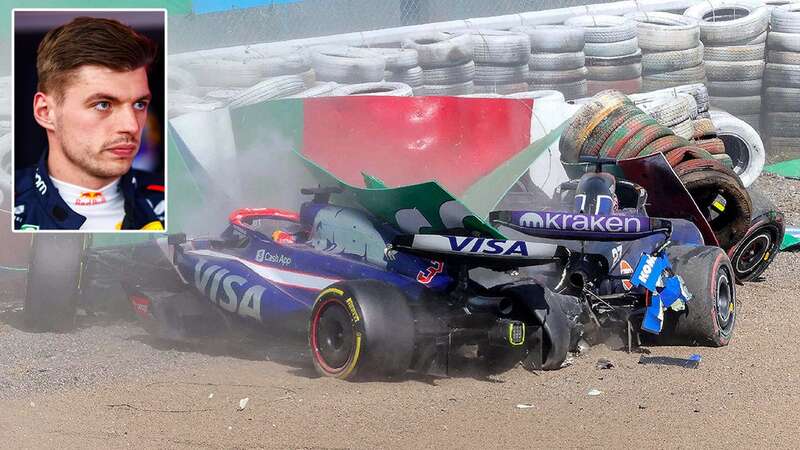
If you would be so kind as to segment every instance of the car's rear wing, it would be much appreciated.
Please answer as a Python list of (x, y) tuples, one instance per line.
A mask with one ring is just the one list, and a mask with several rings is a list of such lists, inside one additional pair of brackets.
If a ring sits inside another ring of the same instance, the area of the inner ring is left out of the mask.
[(641, 215), (593, 215), (554, 211), (496, 211), (491, 213), (489, 217), (492, 224), (505, 226), (531, 236), (558, 239), (604, 241), (634, 240), (660, 233), (669, 235), (671, 228), (671, 224), (668, 220), (652, 218)]
[(402, 235), (395, 238), (389, 248), (433, 259), (470, 266), (491, 268), (501, 270), (507, 270), (512, 268), (553, 263), (567, 257), (569, 253), (567, 249), (558, 245), (517, 240), (494, 239), (482, 237), (418, 234), (412, 235)]

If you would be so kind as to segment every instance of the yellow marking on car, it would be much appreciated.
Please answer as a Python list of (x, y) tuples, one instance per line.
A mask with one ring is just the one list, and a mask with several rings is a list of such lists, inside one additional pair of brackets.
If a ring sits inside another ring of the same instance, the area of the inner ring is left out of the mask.
[(318, 299), (323, 297), (326, 295), (331, 293), (336, 294), (340, 296), (343, 296), (344, 292), (340, 289), (331, 287), (331, 288), (324, 289), (318, 296)]
[(725, 210), (725, 204), (724, 204), (718, 200), (716, 200), (711, 204), (720, 212), (724, 212)]
[(765, 252), (765, 254), (763, 258), (764, 261), (767, 261), (769, 258), (770, 254), (767, 250), (767, 252)]
[(522, 323), (522, 331), (521, 338), (519, 342), (515, 341), (513, 336), (514, 324), (510, 323), (508, 326), (508, 335), (509, 333), (508, 339), (509, 343), (514, 346), (520, 346), (524, 344), (525, 340), (525, 325), (526, 324)]
[(355, 347), (352, 360), (346, 369), (336, 378), (346, 379), (355, 368), (358, 362), (360, 355), (360, 348), (361, 344), (362, 336), (360, 332), (356, 332), (356, 338)]
[(352, 298), (348, 298), (345, 302), (347, 305), (355, 322), (359, 322), (360, 318), (357, 312), (353, 301)]

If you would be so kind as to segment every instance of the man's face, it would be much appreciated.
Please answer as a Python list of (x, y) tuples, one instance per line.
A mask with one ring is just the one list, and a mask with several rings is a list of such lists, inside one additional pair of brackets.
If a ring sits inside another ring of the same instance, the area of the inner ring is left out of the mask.
[(104, 179), (119, 177), (128, 172), (139, 147), (141, 136), (146, 120), (150, 96), (146, 68), (141, 68), (131, 71), (119, 72), (102, 66), (82, 66), (76, 70), (66, 87), (62, 87), (63, 99), (55, 104), (53, 119), (53, 133), (63, 151), (65, 158), (78, 170), (93, 178)]

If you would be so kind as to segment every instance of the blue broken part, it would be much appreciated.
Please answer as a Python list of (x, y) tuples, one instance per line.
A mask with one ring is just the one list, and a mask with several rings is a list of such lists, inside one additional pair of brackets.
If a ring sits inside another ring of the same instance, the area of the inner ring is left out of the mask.
[(655, 255), (643, 253), (631, 277), (631, 283), (635, 286), (642, 286), (656, 294), (658, 285), (664, 271), (671, 267), (665, 254)]
[(643, 286), (652, 293), (651, 302), (646, 310), (641, 329), (649, 333), (658, 334), (662, 331), (664, 316), (663, 312), (668, 308), (678, 311), (684, 310), (687, 302), (691, 297), (682, 278), (678, 275), (673, 275), (666, 253), (650, 254), (645, 253), (641, 257), (631, 278), (631, 283), (635, 286)]
[(655, 334), (659, 334), (661, 332), (663, 325), (663, 304), (659, 295), (654, 293), (651, 300), (651, 304), (647, 307), (641, 327), (642, 330)]

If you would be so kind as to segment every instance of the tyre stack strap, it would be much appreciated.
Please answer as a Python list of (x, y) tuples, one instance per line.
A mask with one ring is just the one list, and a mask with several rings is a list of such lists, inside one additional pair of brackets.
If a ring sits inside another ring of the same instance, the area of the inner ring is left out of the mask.
[(722, 248), (727, 250), (731, 249), (745, 237), (751, 224), (752, 208), (750, 196), (738, 176), (733, 172), (730, 157), (726, 154), (723, 141), (716, 137), (713, 125), (710, 121), (695, 122), (695, 141), (678, 136), (634, 105), (619, 92), (605, 91), (598, 94), (578, 111), (562, 136), (562, 159), (568, 163), (578, 162), (581, 156), (598, 156), (620, 160), (662, 153), (683, 183), (708, 220)]

